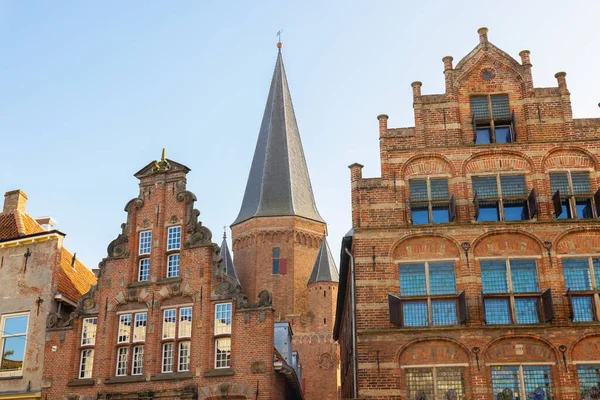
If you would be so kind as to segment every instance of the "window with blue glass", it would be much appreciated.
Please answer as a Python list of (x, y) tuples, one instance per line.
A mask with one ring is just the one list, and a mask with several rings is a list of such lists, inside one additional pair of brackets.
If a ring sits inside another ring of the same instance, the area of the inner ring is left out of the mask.
[(598, 299), (598, 285), (600, 282), (600, 258), (587, 257), (583, 258), (566, 258), (562, 259), (562, 265), (565, 282), (570, 308), (570, 316), (573, 322), (585, 322), (597, 320), (596, 313), (595, 304)]
[(276, 247), (272, 249), (272, 273), (275, 274), (279, 274), (280, 272), (280, 248)]
[(409, 181), (411, 220), (413, 225), (430, 224), (438, 224), (451, 222), (450, 202), (450, 198), (447, 178), (428, 179), (413, 179)]
[(402, 301), (403, 326), (408, 327), (441, 326), (458, 324), (457, 309), (456, 284), (453, 262), (424, 262), (426, 263), (404, 264), (399, 264), (400, 284), (400, 289)]
[(508, 94), (500, 94), (498, 95), (474, 96), (470, 99), (475, 144), (510, 143), (515, 141), (515, 121), (514, 114), (510, 111)]
[(480, 262), (482, 282), (482, 290), (485, 322), (490, 325), (513, 324), (536, 324), (541, 322), (540, 309), (540, 294), (535, 260), (494, 260)]
[(492, 386), (494, 398), (505, 399), (522, 399), (551, 400), (554, 398), (551, 372), (550, 366), (544, 365), (509, 365), (505, 366), (491, 366)]
[(476, 220), (483, 222), (506, 221), (514, 221), (527, 220), (531, 218), (528, 203), (528, 195), (524, 175), (490, 175), (492, 176), (474, 177), (472, 179), (476, 216)]
[(598, 397), (597, 394), (600, 393), (600, 364), (586, 364), (582, 365), (577, 365), (577, 372), (578, 376), (581, 399), (593, 399)]
[(595, 207), (595, 200), (591, 184), (589, 173), (587, 172), (563, 171), (565, 172), (555, 172), (550, 174), (551, 190), (553, 194), (555, 217), (558, 219), (570, 219), (574, 218), (585, 219), (589, 219), (597, 217)]

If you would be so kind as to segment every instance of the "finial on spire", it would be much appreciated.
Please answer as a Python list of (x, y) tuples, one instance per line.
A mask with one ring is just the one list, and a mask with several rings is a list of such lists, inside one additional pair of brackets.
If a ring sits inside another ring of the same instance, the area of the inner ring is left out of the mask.
[(162, 151), (161, 161), (163, 161), (163, 163), (166, 159), (166, 148), (163, 148)]
[(226, 232), (227, 226), (223, 226), (224, 231), (223, 235), (223, 239), (226, 239)]
[(154, 172), (163, 172), (168, 171), (171, 167), (169, 163), (166, 158), (166, 148), (163, 148), (162, 151), (161, 160), (159, 161), (155, 161)]
[(281, 34), (283, 31), (283, 29), (282, 29), (277, 32), (278, 39), (277, 48), (278, 48), (280, 52), (282, 47), (281, 38)]

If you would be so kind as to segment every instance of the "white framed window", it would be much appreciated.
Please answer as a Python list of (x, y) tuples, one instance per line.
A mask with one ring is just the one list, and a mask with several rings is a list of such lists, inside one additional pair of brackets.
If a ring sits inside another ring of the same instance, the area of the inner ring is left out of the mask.
[(3, 315), (0, 322), (0, 349), (2, 350), (0, 364), (0, 376), (18, 376), (22, 375), (23, 368), (24, 364), (27, 339), (28, 321), (29, 313)]
[(119, 347), (117, 350), (117, 359), (116, 372), (116, 376), (123, 376), (127, 374), (128, 352), (129, 348), (127, 347)]
[(141, 375), (143, 372), (144, 347), (145, 346), (134, 346), (133, 349), (132, 366), (132, 370), (131, 374), (134, 375)]
[(173, 372), (174, 344), (173, 342), (163, 343), (162, 354), (162, 373), (169, 373)]
[(223, 338), (219, 338), (215, 340), (215, 368), (230, 368), (231, 354), (231, 340), (228, 336)]
[(192, 307), (186, 307), (184, 308), (180, 308), (179, 311), (180, 316), (179, 321), (179, 332), (178, 334), (180, 338), (186, 337), (190, 337), (192, 328)]
[(552, 379), (551, 373), (549, 365), (508, 365), (506, 366), (491, 366), (492, 378), (492, 385), (494, 398), (498, 397), (498, 394), (503, 394), (509, 391), (513, 394), (514, 398), (525, 399), (531, 398), (548, 400), (554, 398), (553, 394)]
[(150, 259), (148, 258), (144, 258), (139, 261), (139, 266), (138, 281), (148, 281), (150, 278)]
[(175, 226), (173, 227), (169, 227), (168, 229), (167, 246), (167, 251), (175, 250), (179, 250), (181, 246), (181, 226)]
[(152, 231), (142, 231), (141, 233), (140, 231), (139, 242), (139, 255), (147, 255), (151, 253), (152, 239)]
[(81, 351), (80, 363), (79, 374), (79, 379), (89, 379), (92, 377), (92, 373), (94, 356), (94, 348), (86, 349)]
[(130, 337), (132, 318), (132, 314), (124, 314), (119, 316), (118, 340), (118, 343), (127, 343), (130, 341)]
[(136, 313), (135, 316), (134, 327), (133, 338), (133, 342), (141, 342), (145, 341), (146, 334), (147, 318), (147, 313), (145, 312), (143, 313)]
[(97, 317), (91, 318), (83, 318), (81, 346), (94, 346), (96, 341), (97, 321)]
[(167, 267), (167, 277), (178, 277), (179, 275), (180, 263), (180, 254), (173, 254), (168, 256)]
[(215, 305), (215, 335), (227, 334), (231, 334), (232, 310), (232, 303), (223, 303)]
[(165, 339), (169, 338), (174, 339), (176, 330), (176, 319), (177, 309), (167, 309), (163, 311), (163, 331), (162, 338)]
[(180, 372), (185, 371), (189, 371), (190, 357), (190, 341), (183, 341), (179, 342), (179, 346), (178, 357), (179, 361), (178, 364), (178, 371)]

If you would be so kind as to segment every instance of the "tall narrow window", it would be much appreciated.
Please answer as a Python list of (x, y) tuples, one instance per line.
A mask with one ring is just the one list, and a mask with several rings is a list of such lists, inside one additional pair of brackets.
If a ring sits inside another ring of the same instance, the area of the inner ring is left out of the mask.
[(142, 231), (144, 232), (140, 232), (139, 249), (139, 255), (146, 255), (151, 253), (152, 237), (152, 231)]
[(163, 343), (162, 370), (163, 373), (169, 373), (173, 372), (174, 350), (174, 342), (168, 343)]
[(128, 352), (128, 347), (120, 347), (117, 351), (117, 359), (116, 376), (123, 376), (127, 374)]
[(521, 365), (516, 365), (512, 366), (492, 366), (492, 383), (494, 398), (498, 397), (508, 392), (512, 393), (514, 398), (521, 399), (530, 399), (528, 398), (548, 400), (553, 399), (552, 380), (549, 366)]
[(97, 324), (97, 317), (91, 318), (84, 318), (82, 322), (81, 347), (80, 356), (80, 360), (78, 378), (81, 379), (90, 379), (92, 376), (94, 353), (94, 348), (96, 340)]
[(215, 314), (215, 335), (226, 334), (231, 334), (232, 303), (223, 303), (221, 304), (216, 304), (215, 307), (216, 310)]
[(600, 279), (600, 258), (585, 257), (587, 258), (566, 258), (562, 259), (563, 272), (565, 281), (570, 308), (570, 316), (573, 322), (584, 322), (597, 320), (594, 303), (598, 300), (599, 291), (598, 286)]
[(189, 340), (192, 330), (192, 307), (182, 307), (177, 309), (167, 309), (163, 311), (162, 358), (162, 372), (165, 373), (189, 371), (189, 367), (191, 350), (191, 343)]
[(272, 273), (275, 274), (279, 274), (280, 272), (280, 248), (276, 247), (272, 249)]
[(139, 266), (138, 281), (148, 281), (150, 277), (150, 259), (148, 258), (144, 258), (139, 261)]
[[(129, 314), (123, 314), (119, 315), (118, 341), (116, 367), (115, 366), (116, 376), (124, 376), (128, 374), (137, 375), (141, 375), (143, 371), (144, 343), (146, 338), (147, 316), (147, 312), (136, 312)], [(131, 369), (129, 368), (130, 354), (131, 356)]]
[(176, 315), (177, 311), (176, 309), (168, 309), (164, 311), (163, 326), (163, 336), (162, 334), (163, 339), (168, 338), (175, 338)]
[(578, 376), (581, 399), (591, 399), (595, 398), (600, 391), (600, 364), (588, 364), (586, 365), (577, 365), (577, 372)]
[(577, 218), (582, 219), (596, 218), (595, 201), (591, 185), (589, 173), (585, 172), (564, 171), (552, 173), (550, 175), (551, 190), (553, 194), (553, 198), (556, 218), (561, 219)]
[(97, 322), (97, 318), (84, 318), (82, 326), (82, 335), (81, 346), (94, 346), (96, 340)]
[(232, 307), (232, 303), (215, 304), (215, 336), (218, 336), (215, 340), (215, 368), (230, 368), (231, 345), (231, 341)]
[(143, 372), (144, 347), (145, 346), (134, 346), (133, 348), (132, 367), (132, 375), (141, 375)]
[(540, 304), (541, 294), (539, 290), (538, 279), (535, 260), (496, 260), (492, 261), (480, 261), (482, 281), (482, 291), (486, 323), (490, 325), (497, 324), (533, 324), (540, 323)]
[(231, 339), (228, 337), (224, 338), (220, 338), (216, 339), (215, 344), (215, 368), (230, 368), (231, 348)]
[(473, 191), (475, 196), (476, 214), (476, 221), (509, 221), (526, 220), (532, 218), (529, 214), (528, 199), (528, 195), (525, 182), (525, 177), (522, 175), (492, 175), (494, 176), (476, 177), (472, 177)]
[(147, 317), (147, 313), (136, 313), (135, 316), (135, 323), (134, 328), (133, 341), (136, 342), (145, 341), (146, 333)]
[(502, 94), (500, 95), (478, 96), (474, 96), (470, 98), (472, 116), (474, 133), (474, 143), (479, 144), (502, 143), (515, 142), (515, 131), (514, 114), (510, 111), (508, 95)]
[(179, 276), (180, 268), (180, 255), (178, 254), (173, 254), (168, 256), (167, 267), (167, 277), (177, 277)]
[(178, 226), (174, 227), (170, 227), (168, 228), (167, 241), (167, 251), (175, 250), (179, 250), (180, 249), (181, 241), (181, 226)]
[(0, 367), (0, 376), (18, 376), (22, 375), (25, 358), (25, 352), (27, 340), (28, 319), (29, 315), (24, 313), (19, 314), (3, 315), (0, 322), (0, 349), (2, 349)]
[(413, 179), (409, 181), (411, 219), (413, 225), (447, 223), (452, 221), (451, 216), (452, 212), (447, 178), (433, 179)]
[(131, 322), (132, 315), (130, 314), (119, 315), (119, 328), (118, 343), (125, 343), (129, 342), (131, 329)]
[(463, 399), (465, 394), (463, 368), (441, 367), (433, 367), (419, 368), (412, 368), (406, 369), (408, 399)]
[(184, 308), (180, 308), (179, 313), (180, 313), (179, 324), (179, 337), (190, 337), (192, 328), (192, 307), (186, 307)]
[(179, 360), (178, 365), (178, 371), (189, 371), (190, 357), (190, 341), (184, 341), (179, 343), (178, 360)]
[(94, 353), (94, 348), (86, 349), (81, 351), (80, 363), (79, 374), (79, 379), (90, 379), (92, 376), (93, 365)]

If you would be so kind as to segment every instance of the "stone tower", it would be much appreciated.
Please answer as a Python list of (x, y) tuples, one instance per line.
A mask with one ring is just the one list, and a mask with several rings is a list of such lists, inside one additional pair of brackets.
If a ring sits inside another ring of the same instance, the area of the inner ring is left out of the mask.
[[(234, 257), (239, 280), (245, 293), (252, 299), (263, 289), (271, 291), (277, 319), (290, 322), (293, 328), (295, 345), (303, 368), (306, 398), (325, 399), (337, 399), (337, 346), (332, 340), (332, 331), (338, 275), (325, 239), (326, 224), (317, 210), (291, 98), (281, 52), (281, 43), (279, 49), (265, 110), (239, 215), (231, 226)], [(319, 291), (320, 296), (310, 296), (310, 290)], [(319, 370), (319, 360), (326, 369)], [(322, 359), (333, 360), (324, 364)]]

